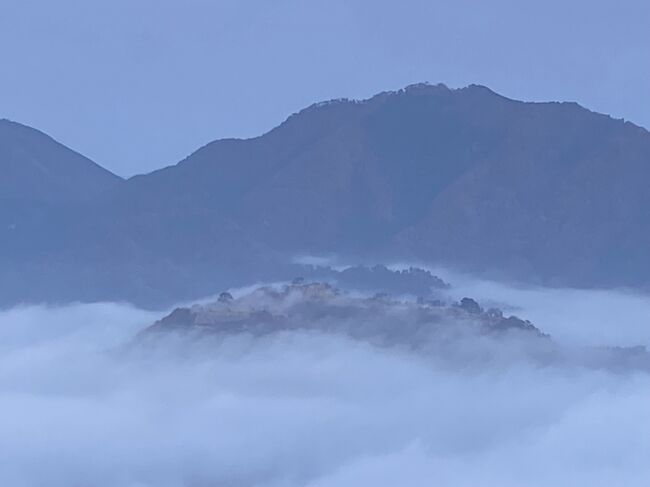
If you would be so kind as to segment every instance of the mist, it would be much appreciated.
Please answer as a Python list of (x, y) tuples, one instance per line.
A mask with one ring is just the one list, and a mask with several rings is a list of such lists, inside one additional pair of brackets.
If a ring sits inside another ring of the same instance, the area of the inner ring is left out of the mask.
[(634, 346), (639, 345), (650, 346), (650, 295), (639, 290), (627, 289), (598, 289), (592, 290), (561, 288), (546, 288), (520, 284), (506, 283), (481, 279), (443, 268), (432, 268), (433, 272), (454, 283), (448, 294), (456, 299), (463, 295), (467, 295), (475, 297), (487, 305), (501, 306), (510, 311), (524, 315), (558, 340), (577, 345), (602, 346)]
[[(143, 311), (127, 305), (106, 303), (57, 307), (21, 307), (0, 312), (0, 458), (0, 484), (18, 486), (208, 486), (287, 486), (428, 485), (451, 486), (646, 485), (650, 475), (647, 457), (650, 452), (650, 375), (642, 369), (617, 370), (562, 361), (541, 364), (522, 353), (507, 361), (499, 360), (499, 340), (491, 340), (492, 355), (471, 367), (451, 353), (442, 361), (430, 347), (378, 345), (369, 334), (355, 337), (335, 329), (300, 328), (263, 334), (239, 333), (199, 338), (170, 333), (142, 343), (134, 338), (138, 332), (166, 314)], [(527, 290), (527, 309), (543, 309), (559, 297), (554, 290)], [(567, 322), (577, 323), (575, 329), (587, 330), (592, 316), (561, 301)], [(469, 333), (447, 346), (474, 350), (486, 344)], [(619, 303), (620, 295), (579, 291), (581, 298), (594, 303), (607, 297), (609, 305)], [(634, 323), (643, 319), (645, 307), (626, 307), (621, 313)], [(618, 327), (628, 340), (643, 342), (646, 330)], [(518, 298), (518, 291), (501, 286), (493, 299)], [(574, 333), (566, 342), (570, 354), (581, 335)], [(501, 350), (512, 350), (512, 342), (503, 343)]]

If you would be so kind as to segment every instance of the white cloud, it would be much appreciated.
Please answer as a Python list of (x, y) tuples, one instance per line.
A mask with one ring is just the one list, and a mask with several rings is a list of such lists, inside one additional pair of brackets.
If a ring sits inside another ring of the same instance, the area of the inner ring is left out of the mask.
[[(447, 293), (455, 300), (468, 295), (478, 300), (486, 307), (494, 306), (503, 307), (506, 311), (526, 318), (561, 342), (570, 345), (599, 346), (629, 346), (644, 345), (650, 348), (650, 294), (637, 290), (613, 289), (599, 289), (593, 290), (562, 288), (547, 288), (498, 282), (481, 279), (445, 268), (417, 264), (453, 284)], [(410, 264), (399, 263), (390, 268), (407, 268)]]
[(123, 305), (103, 304), (48, 308), (20, 308), (0, 313), (0, 484), (15, 486), (209, 486), (356, 486), (360, 485), (513, 486), (644, 486), (649, 477), (650, 429), (646, 408), (650, 405), (650, 376), (640, 372), (612, 372), (559, 365), (540, 367), (523, 360), (480, 368), (443, 365), (423, 354), (311, 331), (286, 332), (260, 337), (237, 335), (191, 344), (176, 337), (143, 347), (125, 347), (135, 332), (158, 316)]

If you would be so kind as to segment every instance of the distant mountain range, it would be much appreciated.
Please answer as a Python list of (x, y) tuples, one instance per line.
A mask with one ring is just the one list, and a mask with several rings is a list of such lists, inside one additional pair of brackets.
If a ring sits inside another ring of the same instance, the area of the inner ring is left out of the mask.
[(650, 135), (644, 128), (589, 111), (574, 103), (526, 103), (507, 99), (480, 85), (454, 90), (424, 83), (362, 101), (338, 100), (310, 106), (259, 138), (218, 140), (201, 148), (176, 165), (125, 181), (33, 129), (8, 121), (0, 121), (0, 302), (120, 299), (153, 306), (193, 298), (256, 279), (289, 278), (301, 270), (290, 261), (296, 254), (336, 254), (355, 262), (407, 260), (446, 264), (465, 271), (544, 284), (583, 286), (648, 286), (650, 280)]

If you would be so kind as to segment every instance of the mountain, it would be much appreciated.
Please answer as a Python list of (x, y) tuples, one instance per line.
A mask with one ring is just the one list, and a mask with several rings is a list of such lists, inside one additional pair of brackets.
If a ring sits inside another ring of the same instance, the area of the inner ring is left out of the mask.
[[(587, 110), (574, 103), (528, 103), (510, 100), (476, 84), (459, 90), (423, 83), (361, 101), (337, 100), (310, 106), (259, 138), (218, 140), (206, 145), (176, 165), (121, 181), (76, 154), (75, 161), (87, 161), (85, 173), (106, 181), (106, 186), (72, 197), (86, 200), (47, 217), (47, 225), (20, 232), (20, 225), (12, 227), (14, 246), (1, 257), (14, 274), (0, 275), (0, 288), (7, 303), (20, 299), (124, 299), (149, 304), (168, 303), (218, 291), (220, 287), (244, 283), (253, 279), (290, 278), (301, 270), (289, 262), (297, 254), (337, 254), (352, 261), (369, 262), (403, 259), (447, 264), (466, 271), (559, 285), (594, 286), (647, 286), (650, 274), (650, 134), (638, 126)], [(59, 162), (68, 151), (51, 140), (52, 148), (25, 127), (38, 141), (33, 159), (62, 174), (79, 166)], [(0, 139), (0, 154), (4, 155), (23, 139), (16, 135)], [(79, 183), (81, 175), (50, 180), (74, 182)], [(10, 175), (11, 181), (38, 177)], [(0, 167), (13, 166), (0, 159)]]
[[(73, 242), (87, 241), (92, 237), (89, 228), (77, 220), (77, 215), (84, 208), (95, 205), (97, 200), (123, 183), (122, 179), (83, 156), (59, 143), (42, 132), (21, 124), (7, 120), (0, 120), (0, 230), (0, 304), (11, 304), (25, 300), (48, 300), (57, 294), (57, 287), (66, 286), (64, 274), (74, 274), (74, 258), (61, 267), (57, 265)], [(80, 289), (76, 282), (69, 289), (70, 295)]]
[(126, 182), (131, 198), (149, 209), (171, 204), (191, 214), (206, 208), (235, 222), (253, 238), (286, 253), (337, 253), (352, 256), (404, 257), (452, 264), (465, 270), (566, 285), (637, 285), (648, 282), (650, 267), (650, 195), (650, 134), (638, 126), (584, 109), (575, 103), (526, 103), (508, 99), (478, 85), (452, 91), (443, 85), (414, 85), (398, 92), (383, 93), (363, 102), (343, 100), (317, 104), (297, 114), (264, 136), (247, 140), (222, 140), (206, 145), (179, 164)]
[[(280, 287), (262, 286), (236, 299), (228, 293), (222, 293), (217, 300), (206, 305), (194, 305), (188, 308), (178, 308), (140, 333), (138, 339), (150, 339), (167, 332), (188, 333), (197, 336), (240, 334), (262, 336), (284, 331), (304, 331), (340, 334), (381, 346), (403, 345), (409, 348), (432, 351), (443, 342), (447, 348), (450, 340), (466, 338), (470, 335), (504, 338), (508, 335), (541, 343), (545, 353), (549, 355), (550, 338), (528, 321), (514, 316), (505, 317), (500, 309), (492, 308), (486, 311), (472, 298), (464, 298), (458, 303), (428, 300), (421, 296), (416, 302), (400, 300), (387, 294), (377, 294), (372, 297), (360, 296), (356, 293), (350, 293), (323, 282), (296, 282)], [(643, 358), (643, 348), (637, 350)]]
[(116, 186), (122, 179), (83, 156), (71, 150), (40, 131), (12, 121), (0, 119), (0, 171), (3, 176), (0, 180), (0, 198), (16, 200), (54, 202), (69, 201), (96, 198), (98, 194)]
[[(556, 341), (529, 321), (513, 315), (507, 316), (498, 308), (485, 309), (473, 299), (466, 297), (455, 303), (443, 295), (434, 300), (422, 296), (415, 301), (380, 293), (370, 296), (344, 290), (323, 282), (295, 282), (280, 286), (262, 286), (253, 288), (235, 298), (225, 291), (213, 302), (177, 308), (139, 333), (129, 345), (130, 352), (142, 346), (149, 350), (171, 338), (175, 347), (183, 347), (187, 353), (197, 353), (208, 344), (222, 345), (225, 337), (237, 336), (247, 341), (252, 337), (267, 338), (280, 334), (337, 335), (383, 348), (396, 347), (402, 353), (407, 350), (436, 360), (438, 364), (454, 365), (466, 371), (476, 366), (484, 372), (486, 364), (518, 362), (523, 359), (526, 363), (545, 367), (558, 365), (615, 372), (650, 372), (650, 354), (645, 346), (617, 347), (589, 347), (579, 348)], [(403, 276), (391, 276), (399, 282)]]
[[(48, 230), (61, 213), (70, 213), (70, 207), (91, 204), (102, 194), (116, 188), (123, 180), (85, 157), (67, 148), (42, 132), (18, 123), (2, 119), (0, 123), (0, 213), (0, 250), (6, 251), (14, 238), (16, 231), (33, 232), (29, 240), (36, 241), (48, 238)], [(29, 241), (23, 241), (20, 246), (29, 245)]]

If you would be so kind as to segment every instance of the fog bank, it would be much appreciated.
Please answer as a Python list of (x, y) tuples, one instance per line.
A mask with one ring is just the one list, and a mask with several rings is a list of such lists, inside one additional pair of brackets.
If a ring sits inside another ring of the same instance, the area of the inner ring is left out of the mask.
[(468, 486), (643, 486), (650, 478), (649, 374), (641, 371), (616, 371), (559, 364), (541, 365), (522, 357), (508, 363), (487, 361), (480, 367), (463, 367), (462, 363), (442, 364), (423, 353), (407, 347), (379, 346), (338, 333), (300, 329), (257, 336), (244, 332), (198, 341), (171, 334), (145, 346), (132, 344), (135, 333), (162, 316), (114, 303), (53, 308), (34, 307), (0, 311), (0, 484), (16, 486), (198, 486), (219, 485), (242, 486)]
[[(566, 344), (594, 346), (629, 346), (644, 345), (650, 348), (650, 294), (631, 289), (602, 289), (598, 290), (563, 288), (549, 288), (481, 279), (447, 268), (417, 264), (418, 266), (429, 270), (434, 274), (453, 284), (446, 294), (452, 299), (459, 299), (464, 296), (470, 296), (478, 300), (486, 307), (494, 306), (501, 307), (506, 311), (525, 317), (558, 340)], [(409, 268), (409, 264), (399, 263), (388, 267), (395, 269)]]

